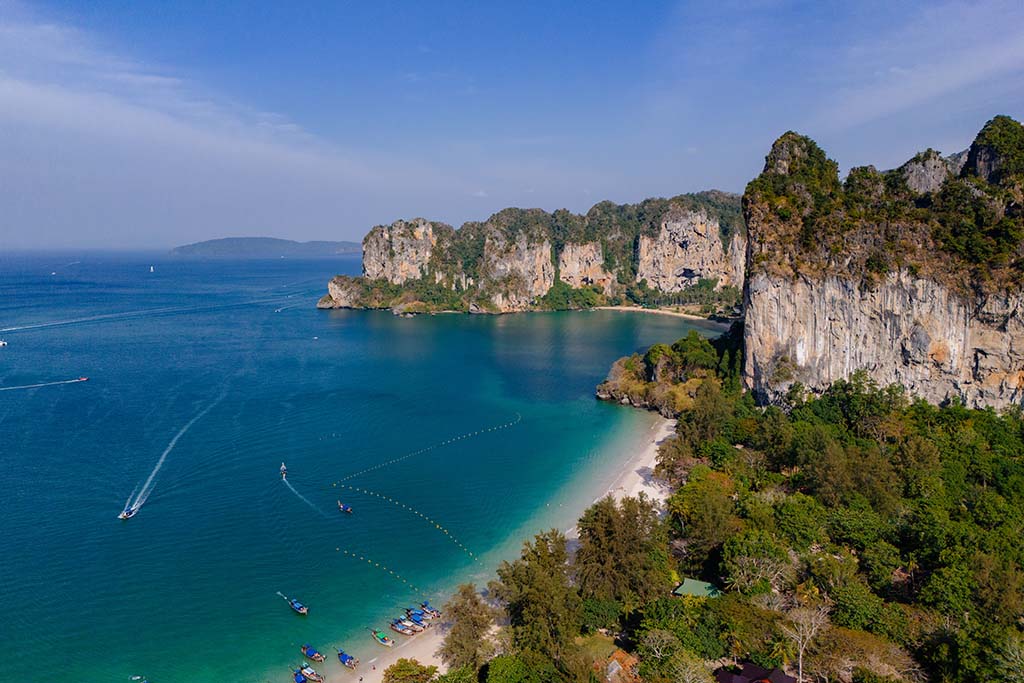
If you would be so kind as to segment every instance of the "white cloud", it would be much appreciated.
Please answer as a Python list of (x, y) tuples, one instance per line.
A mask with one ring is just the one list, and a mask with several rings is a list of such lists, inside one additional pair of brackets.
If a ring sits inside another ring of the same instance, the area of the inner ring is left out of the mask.
[(1024, 4), (1016, 2), (948, 2), (925, 5), (904, 20), (873, 35), (854, 41), (839, 50), (833, 72), (838, 89), (827, 95), (814, 120), (824, 128), (841, 129), (852, 127), (929, 104), (947, 112), (958, 107), (957, 95), (984, 83), (998, 89), (1024, 77)]

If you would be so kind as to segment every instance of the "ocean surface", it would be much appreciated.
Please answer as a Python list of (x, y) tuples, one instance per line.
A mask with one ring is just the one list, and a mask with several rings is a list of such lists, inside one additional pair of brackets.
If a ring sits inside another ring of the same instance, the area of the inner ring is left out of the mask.
[[(488, 581), (498, 561), (515, 556), (523, 539), (545, 527), (570, 527), (579, 510), (603, 490), (652, 416), (594, 400), (592, 391), (615, 359), (658, 341), (672, 342), (694, 326), (713, 335), (718, 328), (665, 316), (600, 312), (398, 318), (386, 312), (317, 311), (314, 304), (333, 273), (358, 273), (359, 260), (198, 262), (169, 260), (159, 254), (0, 254), (0, 363), (0, 587), (0, 681), (118, 682), (143, 674), (153, 683), (288, 680), (305, 641), (330, 654), (340, 645), (366, 662), (378, 653), (366, 630), (425, 597), (440, 601), (461, 580)], [(116, 517), (128, 499), (145, 501), (136, 517), (123, 522)], [(280, 594), (300, 598), (311, 610), (306, 618), (293, 614)], [(354, 515), (339, 514), (337, 500), (353, 505)], [(334, 659), (331, 680), (347, 680)], [(282, 461), (288, 465), (287, 482), (278, 475)]]

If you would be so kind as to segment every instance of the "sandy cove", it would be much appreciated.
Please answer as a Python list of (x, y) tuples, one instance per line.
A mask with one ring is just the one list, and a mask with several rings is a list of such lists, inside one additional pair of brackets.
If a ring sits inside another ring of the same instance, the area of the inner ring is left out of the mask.
[[(375, 656), (362, 660), (356, 671), (344, 670), (334, 657), (325, 664), (315, 665), (317, 671), (324, 674), (327, 683), (348, 683), (360, 681), (364, 683), (382, 683), (384, 670), (401, 658), (414, 659), (422, 664), (437, 665), (440, 672), (445, 672), (446, 668), (437, 653), (443, 641), (446, 624), (436, 623), (425, 631), (412, 637), (391, 633), (397, 644), (392, 648), (379, 647)], [(613, 483), (602, 495), (612, 495), (617, 501), (628, 496), (636, 497), (642, 492), (662, 505), (671, 493), (669, 486), (654, 479), (653, 473), (657, 463), (658, 446), (666, 438), (674, 434), (675, 420), (660, 418), (630, 447), (636, 451), (625, 463)], [(574, 538), (578, 533), (574, 526), (567, 535)]]
[(595, 306), (594, 310), (622, 311), (627, 312), (636, 312), (677, 317), (706, 322), (718, 322), (710, 320), (705, 316), (696, 315), (666, 308), (648, 308), (637, 306), (619, 305), (621, 306)]

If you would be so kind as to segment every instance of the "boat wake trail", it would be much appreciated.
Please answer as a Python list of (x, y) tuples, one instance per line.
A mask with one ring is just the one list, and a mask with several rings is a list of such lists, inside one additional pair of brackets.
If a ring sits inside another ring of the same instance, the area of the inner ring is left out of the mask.
[(522, 420), (521, 414), (517, 413), (515, 419), (503, 424), (466, 433), (384, 462), (379, 463), (373, 466), (348, 475), (334, 482), (334, 487), (354, 478), (403, 461), (408, 459), (437, 449), (453, 443), (484, 434), (509, 428), (519, 424)]
[(323, 517), (330, 519), (330, 518), (327, 514), (308, 499), (296, 490), (289, 480), (286, 478), (281, 479), (284, 483), (297, 497)]
[(151, 493), (155, 485), (155, 479), (169, 454), (174, 448), (181, 437), (198, 421), (222, 401), (226, 394), (225, 391), (205, 408), (196, 415), (178, 431), (161, 454), (154, 468), (139, 490), (135, 497), (126, 508), (136, 511), (144, 505)]
[(26, 385), (7, 387), (0, 387), (0, 391), (24, 390), (44, 387), (68, 384), (77, 383), (86, 381), (86, 378), (76, 378), (74, 379)]
[(11, 332), (67, 326), (88, 323), (122, 320), (151, 316), (216, 310), (247, 306), (262, 303), (283, 303), (287, 299), (278, 297), (204, 306), (180, 307), (167, 307), (103, 314), (93, 316), (0, 328), (0, 332)]

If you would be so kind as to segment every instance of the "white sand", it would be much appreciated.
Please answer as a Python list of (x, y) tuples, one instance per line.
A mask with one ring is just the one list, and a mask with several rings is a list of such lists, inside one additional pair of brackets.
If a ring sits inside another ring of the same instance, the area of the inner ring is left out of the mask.
[(328, 676), (327, 680), (333, 683), (337, 681), (357, 681), (361, 680), (365, 683), (381, 683), (384, 670), (401, 658), (414, 659), (424, 665), (436, 665), (443, 674), (447, 669), (436, 654), (442, 643), (444, 635), (441, 625), (435, 625), (423, 632), (411, 637), (403, 636), (399, 634), (391, 634), (397, 642), (394, 648), (387, 648), (377, 646), (380, 651), (375, 658), (362, 661), (355, 672), (347, 671)]
[(657, 464), (658, 447), (665, 439), (674, 433), (675, 420), (662, 418), (652, 426), (642, 445), (635, 454), (625, 465), (621, 473), (607, 492), (618, 501), (627, 496), (635, 497), (642, 493), (660, 503), (665, 502), (672, 491), (664, 482), (654, 479), (654, 470)]

